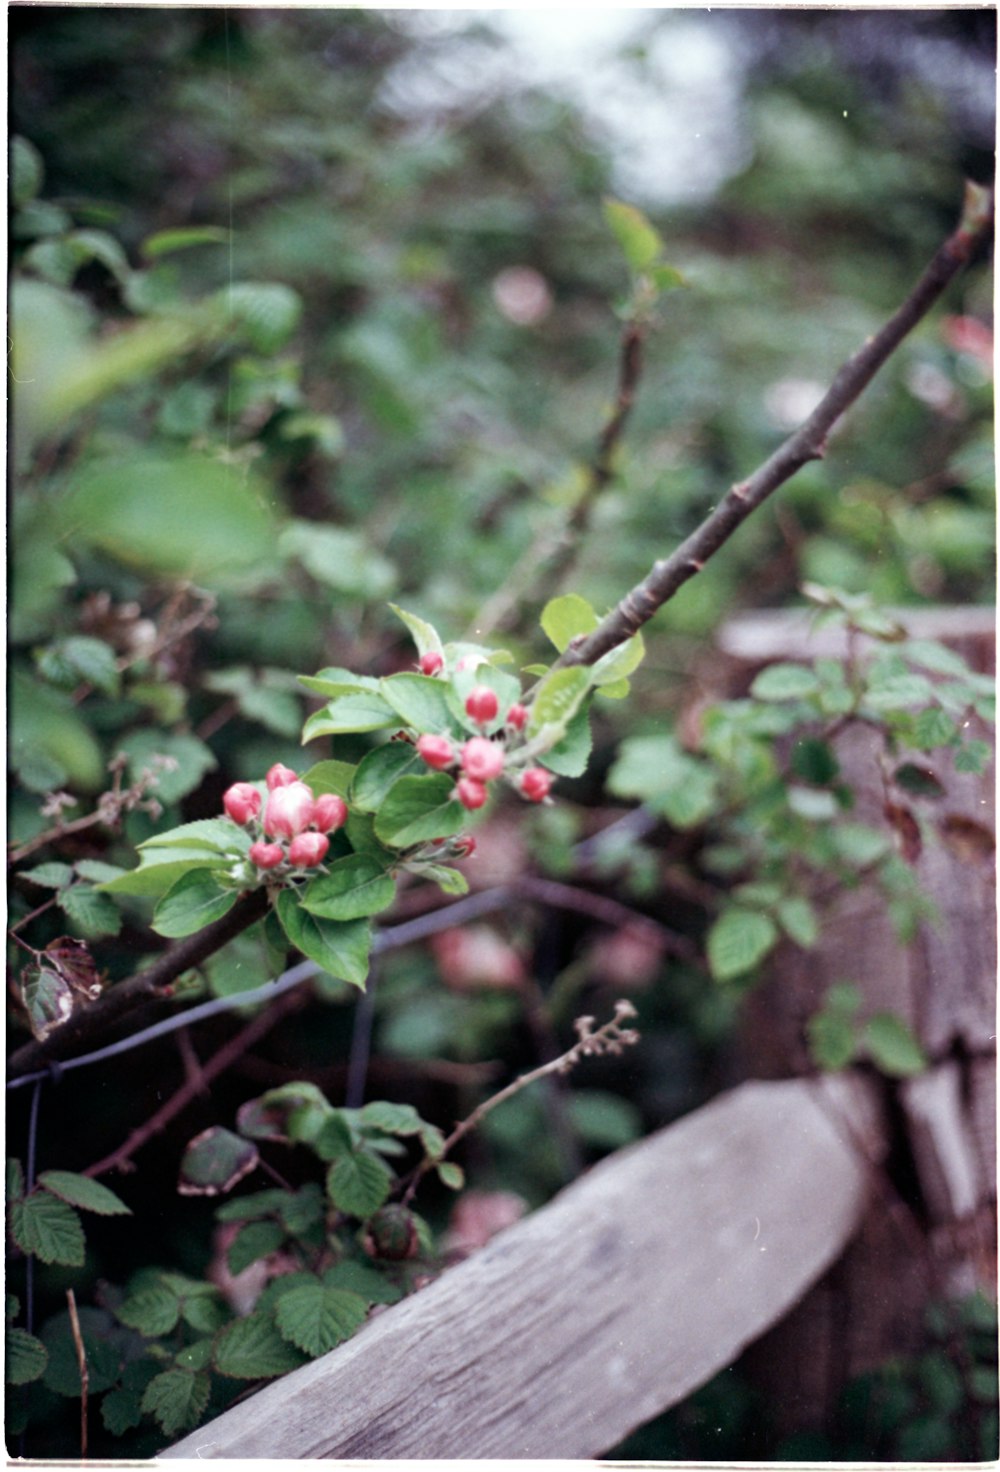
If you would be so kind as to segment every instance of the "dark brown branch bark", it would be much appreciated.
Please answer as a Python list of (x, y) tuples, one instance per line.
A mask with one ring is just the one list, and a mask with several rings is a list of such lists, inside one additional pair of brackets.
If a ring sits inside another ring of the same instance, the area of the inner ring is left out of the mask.
[(12, 1079), (80, 1050), (81, 1045), (106, 1032), (110, 1026), (142, 1003), (169, 998), (171, 984), (186, 971), (199, 965), (266, 914), (268, 905), (266, 893), (262, 888), (238, 901), (229, 913), (197, 933), (178, 942), (144, 970), (112, 987), (100, 1000), (75, 1015), (44, 1043), (32, 1041), (14, 1051), (8, 1063), (8, 1078)]
[(636, 633), (717, 552), (760, 505), (807, 463), (823, 457), (829, 432), (907, 335), (921, 321), (993, 227), (993, 196), (970, 185), (965, 213), (956, 231), (943, 243), (901, 307), (839, 370), (826, 394), (809, 418), (747, 479), (733, 486), (718, 506), (670, 556), (655, 563), (646, 578), (634, 587), (591, 635), (570, 646), (557, 663), (564, 665), (592, 664)]

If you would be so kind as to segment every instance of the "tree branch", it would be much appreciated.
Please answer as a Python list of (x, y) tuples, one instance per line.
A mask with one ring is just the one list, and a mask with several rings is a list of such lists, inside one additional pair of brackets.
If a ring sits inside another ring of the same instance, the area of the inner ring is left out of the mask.
[(902, 306), (840, 369), (814, 413), (746, 480), (734, 485), (712, 513), (670, 556), (655, 563), (646, 578), (632, 589), (589, 636), (571, 644), (556, 663), (560, 665), (590, 665), (629, 638), (690, 580), (764, 501), (808, 462), (822, 458), (830, 431), (904, 339), (916, 327), (993, 228), (993, 193), (967, 184), (965, 209), (958, 227), (940, 247)]

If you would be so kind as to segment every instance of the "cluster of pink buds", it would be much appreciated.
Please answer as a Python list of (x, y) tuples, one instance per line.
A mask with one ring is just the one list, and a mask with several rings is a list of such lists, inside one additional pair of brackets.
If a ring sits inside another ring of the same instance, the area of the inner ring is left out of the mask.
[(244, 782), (235, 783), (224, 793), (223, 804), (226, 813), (234, 822), (262, 833), (249, 848), (248, 858), (259, 870), (272, 870), (284, 864), (294, 869), (314, 867), (323, 861), (329, 848), (329, 835), (344, 825), (348, 816), (347, 804), (336, 794), (314, 795), (311, 788), (291, 769), (279, 763), (269, 770), (266, 777), (267, 797), (263, 798), (257, 786)]
[[(524, 767), (509, 757), (505, 741), (523, 731), (529, 714), (521, 703), (513, 703), (506, 713), (503, 732), (492, 738), (482, 735), (473, 736), (457, 747), (448, 735), (423, 734), (416, 740), (416, 749), (426, 764), (435, 770), (445, 771), (458, 767), (455, 796), (468, 811), (481, 808), (488, 799), (488, 784), (505, 774), (521, 794), (530, 801), (542, 803), (548, 796), (552, 782), (551, 774), (540, 766)], [(498, 696), (490, 686), (476, 685), (465, 699), (465, 710), (473, 722), (484, 728), (492, 724), (499, 714)]]

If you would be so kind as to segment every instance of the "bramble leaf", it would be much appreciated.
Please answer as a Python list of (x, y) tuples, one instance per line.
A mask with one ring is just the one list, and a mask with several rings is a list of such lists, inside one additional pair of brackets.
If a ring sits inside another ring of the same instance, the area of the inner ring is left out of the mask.
[(237, 1320), (222, 1330), (216, 1340), (214, 1352), (214, 1366), (220, 1374), (236, 1379), (265, 1379), (285, 1374), (306, 1362), (303, 1354), (281, 1336), (276, 1326), (273, 1312), (258, 1309), (246, 1317)]
[(194, 1372), (176, 1366), (156, 1375), (146, 1388), (141, 1401), (141, 1408), (144, 1413), (153, 1415), (167, 1437), (196, 1426), (207, 1406), (211, 1387), (210, 1377), (202, 1371)]
[(338, 1209), (362, 1219), (369, 1216), (383, 1204), (388, 1196), (393, 1179), (390, 1170), (378, 1157), (366, 1150), (355, 1150), (337, 1158), (327, 1172), (327, 1194)]
[(82, 1224), (76, 1212), (70, 1205), (43, 1191), (37, 1191), (12, 1204), (10, 1210), (11, 1233), (16, 1243), (24, 1252), (37, 1257), (44, 1263), (68, 1266), (82, 1266), (85, 1259), (85, 1242)]
[(280, 1298), (275, 1309), (276, 1324), (282, 1336), (313, 1357), (323, 1354), (353, 1335), (367, 1317), (367, 1305), (363, 1297), (343, 1288), (323, 1285), (317, 1281), (296, 1287)]
[(22, 1328), (8, 1327), (6, 1331), (5, 1348), (5, 1379), (8, 1384), (23, 1385), (40, 1379), (44, 1373), (48, 1362), (48, 1353), (43, 1342)]
[(83, 1175), (66, 1171), (51, 1170), (40, 1173), (37, 1183), (60, 1199), (71, 1205), (103, 1216), (130, 1215), (132, 1211), (117, 1195), (104, 1185)]
[(778, 928), (770, 917), (757, 911), (731, 906), (724, 909), (709, 931), (707, 941), (709, 967), (714, 980), (730, 981), (752, 970), (774, 946), (778, 939)]
[(227, 1191), (256, 1168), (259, 1158), (256, 1146), (251, 1142), (220, 1126), (210, 1126), (190, 1141), (181, 1160), (177, 1190), (182, 1195), (218, 1195)]

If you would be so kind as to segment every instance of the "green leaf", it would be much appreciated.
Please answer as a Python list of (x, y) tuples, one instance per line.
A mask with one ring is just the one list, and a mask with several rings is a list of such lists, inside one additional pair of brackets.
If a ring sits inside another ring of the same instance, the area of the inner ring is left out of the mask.
[(397, 781), (388, 794), (375, 819), (375, 834), (380, 841), (392, 847), (401, 849), (439, 837), (448, 837), (461, 831), (467, 819), (466, 809), (454, 798), (455, 782), (445, 773), (434, 773), (426, 776), (406, 776)]
[(667, 819), (675, 828), (686, 829), (698, 826), (713, 813), (719, 801), (717, 772), (709, 763), (685, 753), (673, 736), (632, 737), (623, 742), (607, 779), (608, 790), (616, 796), (638, 798)]
[(355, 1140), (343, 1111), (333, 1112), (326, 1118), (310, 1143), (312, 1148), (321, 1160), (331, 1161), (350, 1153), (354, 1148)]
[(315, 580), (344, 594), (374, 599), (380, 598), (395, 587), (397, 580), (396, 570), (391, 562), (369, 545), (360, 532), (313, 521), (294, 520), (282, 531), (278, 544), (281, 555), (295, 558)]
[(959, 731), (955, 722), (938, 707), (934, 706), (919, 712), (914, 720), (910, 740), (919, 750), (929, 750), (942, 746), (952, 745), (959, 740)]
[(615, 687), (623, 682), (627, 683), (627, 679), (640, 665), (645, 655), (645, 646), (641, 633), (637, 633), (624, 643), (612, 649), (598, 660), (592, 667), (593, 684), (605, 695), (610, 695)]
[[(87, 1366), (90, 1393), (101, 1393), (115, 1383), (121, 1372), (121, 1344), (114, 1342), (114, 1320), (108, 1312), (80, 1305), (78, 1315)], [(48, 1362), (43, 1379), (43, 1386), (59, 1395), (77, 1399), (81, 1393), (79, 1365), (68, 1312), (61, 1312), (48, 1319), (39, 1334), (48, 1353)]]
[(421, 618), (404, 610), (391, 602), (388, 606), (406, 626), (417, 648), (418, 658), (427, 653), (436, 653), (444, 656), (444, 646), (434, 626)]
[(94, 460), (78, 473), (60, 511), (57, 530), (73, 542), (89, 544), (141, 573), (196, 579), (214, 585), (256, 563), (274, 561), (273, 500), (246, 467), (237, 468), (192, 453), (155, 454), (137, 449), (103, 461)]
[(251, 1380), (271, 1378), (285, 1374), (305, 1363), (305, 1357), (282, 1337), (276, 1326), (273, 1313), (258, 1309), (245, 1318), (239, 1319), (222, 1330), (216, 1341), (214, 1359), (216, 1371), (230, 1378)]
[(389, 1304), (397, 1302), (403, 1295), (403, 1290), (374, 1267), (357, 1261), (344, 1260), (323, 1272), (324, 1285), (348, 1290), (358, 1295), (368, 1304), (380, 1303)]
[(75, 927), (84, 937), (91, 938), (118, 934), (121, 928), (121, 916), (114, 902), (104, 893), (87, 884), (75, 884), (60, 894), (59, 904)]
[(7, 1327), (5, 1342), (5, 1379), (8, 1384), (23, 1385), (38, 1380), (44, 1374), (48, 1361), (48, 1353), (43, 1343), (33, 1335), (20, 1328)]
[(987, 742), (976, 740), (972, 740), (967, 742), (955, 752), (954, 765), (956, 772), (976, 774), (983, 774), (992, 756), (992, 750)]
[(72, 866), (57, 862), (48, 862), (37, 866), (31, 870), (21, 871), (19, 877), (45, 888), (60, 889), (71, 883), (74, 877), (74, 870)]
[[(215, 769), (218, 762), (209, 747), (193, 735), (141, 729), (130, 732), (119, 742), (119, 747), (129, 758), (128, 774), (133, 782), (140, 778), (144, 770), (151, 771), (155, 777), (154, 795), (164, 804), (174, 804), (197, 789), (206, 773)], [(167, 757), (168, 764), (157, 763), (156, 757)], [(223, 820), (202, 820), (209, 822)]]
[(271, 1188), (234, 1198), (220, 1205), (215, 1212), (215, 1220), (219, 1222), (240, 1222), (260, 1219), (278, 1212), (288, 1193), (282, 1188)]
[(326, 972), (363, 990), (367, 979), (371, 938), (370, 924), (365, 920), (339, 922), (322, 919), (303, 910), (293, 892), (284, 888), (277, 897), (277, 913), (283, 929), (291, 944), (305, 956), (317, 962)]
[(592, 670), (580, 667), (555, 669), (541, 681), (531, 705), (527, 735), (531, 738), (550, 728), (553, 735), (552, 745), (563, 736), (569, 723), (586, 697), (592, 682)]
[(205, 1372), (195, 1372), (175, 1367), (158, 1374), (146, 1387), (141, 1403), (143, 1413), (153, 1415), (166, 1435), (173, 1436), (198, 1424), (208, 1404), (211, 1386), (210, 1378)]
[(65, 978), (51, 966), (31, 965), (22, 972), (20, 981), (21, 995), (26, 1009), (31, 1030), (36, 1039), (43, 1042), (72, 1016), (75, 1005), (73, 992)]
[(451, 1161), (441, 1161), (435, 1167), (438, 1177), (447, 1188), (453, 1190), (461, 1190), (465, 1183), (465, 1174), (461, 1167)]
[(84, 1175), (60, 1170), (50, 1170), (41, 1173), (38, 1178), (38, 1184), (68, 1204), (104, 1216), (131, 1215), (131, 1209), (110, 1189)]
[(178, 880), (159, 901), (153, 914), (152, 929), (166, 938), (178, 938), (193, 934), (228, 913), (238, 899), (238, 891), (220, 885), (210, 870), (192, 869)]
[(825, 786), (834, 781), (839, 774), (840, 769), (839, 762), (829, 742), (816, 738), (806, 737), (796, 740), (791, 755), (791, 767), (794, 774), (806, 782), (819, 786)]
[(389, 1169), (379, 1157), (366, 1150), (356, 1150), (335, 1159), (327, 1174), (326, 1185), (328, 1197), (338, 1209), (348, 1214), (362, 1219), (369, 1216), (383, 1204), (388, 1197), (393, 1178)]
[(403, 673), (384, 678), (381, 683), (380, 692), (404, 723), (421, 734), (438, 734), (460, 729), (454, 720), (447, 697), (448, 685), (440, 679), (416, 673)]
[(900, 647), (900, 652), (908, 661), (938, 674), (965, 677), (970, 673), (970, 667), (960, 655), (946, 646), (931, 640), (910, 639)]
[(8, 1202), (23, 1199), (25, 1186), (23, 1170), (20, 1161), (15, 1158), (8, 1158), (6, 1162), (5, 1177), (5, 1195)]
[(922, 676), (914, 674), (904, 674), (884, 676), (874, 674), (864, 698), (866, 706), (878, 712), (909, 709), (915, 706), (924, 706), (934, 698), (934, 689), (929, 680)]
[(395, 881), (377, 860), (367, 854), (353, 854), (329, 864), (327, 874), (319, 876), (310, 882), (300, 900), (301, 907), (310, 913), (329, 920), (347, 921), (372, 915), (389, 907), (395, 898)]
[(656, 262), (663, 248), (662, 238), (643, 213), (635, 207), (608, 197), (602, 205), (605, 219), (616, 239), (630, 268), (636, 273), (649, 270)]
[(318, 1281), (313, 1284), (296, 1287), (280, 1298), (275, 1308), (275, 1319), (281, 1335), (313, 1358), (323, 1354), (353, 1335), (367, 1317), (367, 1305), (363, 1297), (346, 1289), (322, 1285)]
[(710, 972), (716, 981), (729, 981), (750, 971), (769, 953), (778, 940), (778, 931), (774, 922), (768, 915), (734, 906), (724, 909), (709, 931), (707, 939), (707, 949)]
[(230, 1273), (237, 1275), (254, 1262), (278, 1250), (287, 1238), (283, 1226), (271, 1221), (253, 1221), (242, 1226), (228, 1249), (227, 1262)]
[(857, 868), (866, 868), (886, 855), (892, 846), (886, 834), (875, 828), (858, 823), (844, 823), (835, 826), (831, 831), (831, 838), (838, 855), (846, 862)]
[(558, 775), (568, 777), (579, 777), (586, 771), (592, 748), (589, 710), (582, 705), (567, 723), (563, 737), (539, 756), (539, 764)]
[(863, 1041), (870, 1058), (880, 1070), (891, 1077), (906, 1077), (921, 1073), (928, 1067), (928, 1061), (919, 1043), (903, 1019), (892, 1013), (878, 1013), (869, 1018), (863, 1030)]
[(809, 1018), (806, 1024), (806, 1033), (810, 1056), (817, 1067), (829, 1071), (837, 1071), (847, 1066), (855, 1057), (857, 1042), (855, 1028), (851, 1018), (837, 1011), (823, 1010)]
[(469, 892), (469, 884), (467, 878), (459, 871), (447, 866), (423, 863), (418, 866), (413, 865), (413, 871), (419, 874), (422, 879), (437, 884), (444, 893), (453, 896), (463, 896)]
[(783, 930), (796, 944), (806, 949), (813, 947), (819, 938), (819, 926), (815, 910), (809, 900), (802, 896), (790, 896), (777, 903), (775, 914)]
[(933, 771), (913, 763), (903, 763), (893, 773), (893, 780), (907, 792), (921, 796), (939, 798), (945, 795), (945, 789)]
[(310, 787), (316, 796), (324, 794), (335, 794), (346, 799), (350, 790), (357, 768), (354, 764), (336, 760), (326, 760), (315, 764), (302, 774), (301, 780)]
[(363, 1129), (406, 1137), (420, 1134), (426, 1126), (414, 1106), (378, 1100), (363, 1106), (358, 1115), (359, 1122)]
[(230, 232), (223, 227), (206, 225), (161, 230), (146, 238), (140, 248), (143, 255), (150, 260), (155, 260), (169, 254), (207, 244), (224, 244), (230, 239)]
[(598, 627), (599, 621), (597, 614), (586, 600), (572, 593), (550, 600), (544, 607), (540, 620), (542, 629), (561, 654), (578, 634), (588, 634)]
[(380, 680), (374, 677), (358, 675), (351, 671), (340, 667), (326, 667), (313, 676), (297, 676), (298, 682), (314, 693), (324, 697), (334, 699), (343, 696), (361, 694), (371, 692), (378, 693), (380, 686)]
[(640, 1137), (642, 1133), (642, 1121), (638, 1109), (630, 1100), (605, 1090), (586, 1089), (572, 1091), (567, 1099), (572, 1126), (584, 1143), (596, 1149), (609, 1150), (621, 1148)]
[(816, 673), (811, 667), (792, 663), (777, 663), (762, 670), (752, 682), (750, 693), (756, 699), (766, 701), (800, 700), (816, 694), (821, 685)]
[(183, 1195), (217, 1195), (226, 1192), (257, 1167), (259, 1157), (256, 1145), (221, 1126), (210, 1126), (191, 1140), (184, 1151), (179, 1170), (178, 1192)]
[(40, 193), (44, 177), (44, 165), (38, 149), (26, 138), (19, 136), (13, 136), (10, 142), (10, 188), (13, 205), (20, 207), (32, 200)]
[(112, 697), (118, 694), (121, 682), (115, 651), (102, 640), (88, 636), (72, 636), (58, 641), (37, 653), (36, 662), (40, 673), (53, 683), (72, 691), (82, 683), (88, 684), (105, 694)]
[(340, 734), (361, 733), (398, 726), (400, 717), (382, 696), (375, 692), (366, 691), (335, 698), (308, 718), (303, 728), (302, 744), (320, 736)]
[(349, 799), (352, 806), (366, 813), (375, 813), (381, 807), (393, 785), (403, 776), (426, 774), (426, 766), (415, 747), (408, 742), (390, 742), (366, 754), (358, 765), (350, 788)]
[(77, 1267), (83, 1265), (85, 1258), (85, 1239), (81, 1221), (75, 1210), (68, 1204), (45, 1192), (37, 1191), (10, 1206), (10, 1223), (12, 1236), (21, 1250), (40, 1259), (43, 1263)]
[(133, 1329), (147, 1338), (159, 1338), (172, 1332), (181, 1317), (181, 1301), (177, 1293), (163, 1281), (149, 1282), (135, 1291), (128, 1294), (116, 1310), (116, 1315), (120, 1322)]
[(237, 1127), (242, 1135), (265, 1140), (276, 1140), (286, 1143), (311, 1143), (333, 1110), (322, 1091), (311, 1082), (298, 1080), (290, 1082), (267, 1091), (256, 1099), (245, 1101), (237, 1112)]
[(297, 326), (302, 310), (302, 302), (297, 292), (282, 283), (234, 282), (218, 293), (217, 299), (227, 319), (238, 324), (251, 346), (258, 352), (266, 355), (275, 352), (285, 343)]

